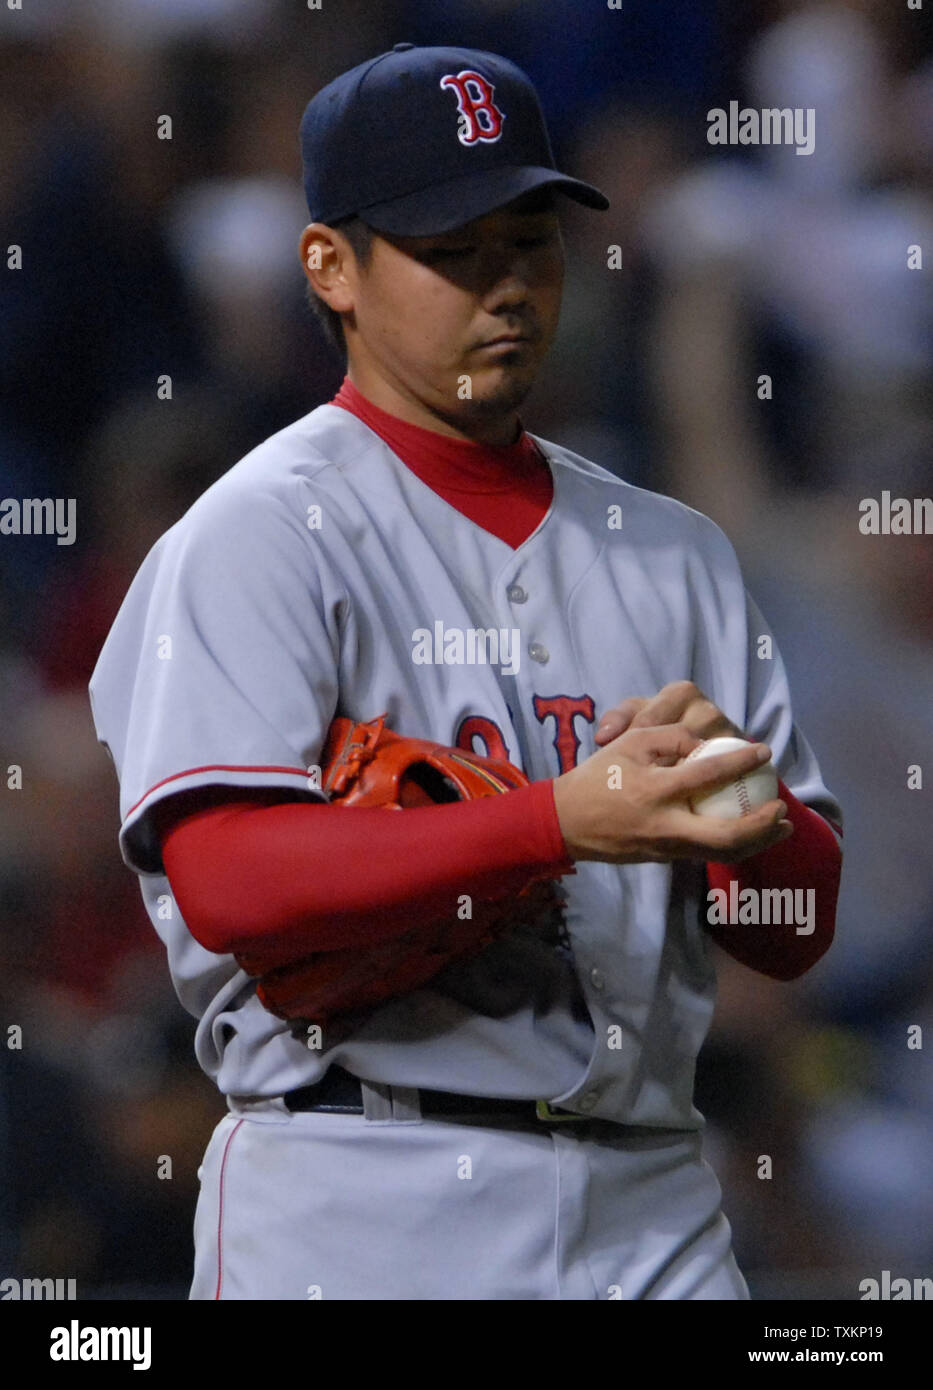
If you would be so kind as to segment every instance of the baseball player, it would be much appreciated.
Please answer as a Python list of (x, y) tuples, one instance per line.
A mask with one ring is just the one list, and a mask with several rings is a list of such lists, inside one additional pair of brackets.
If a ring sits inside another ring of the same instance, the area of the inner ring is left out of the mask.
[[(205, 1153), (195, 1228), (194, 1299), (746, 1299), (693, 1097), (694, 1068), (714, 1007), (713, 939), (752, 969), (787, 980), (809, 969), (833, 937), (841, 813), (793, 716), (783, 663), (725, 537), (707, 518), (525, 430), (519, 412), (557, 328), (564, 264), (559, 211), (568, 197), (597, 212), (609, 207), (600, 191), (557, 171), (534, 88), (515, 64), (488, 52), (401, 44), (336, 79), (310, 101), (300, 131), (310, 222), (300, 237), (301, 262), (319, 309), (346, 355), (347, 375), (336, 397), (267, 439), (219, 479), (149, 552), (118, 614), (90, 684), (95, 723), (121, 779), (121, 853), (137, 874), (181, 1002), (197, 1020), (195, 1054), (229, 1106)], [(334, 721), (380, 721), (396, 735), (521, 771), (505, 794), (385, 808), (335, 803), (320, 775)], [(309, 958), (347, 976), (389, 944), (402, 951), (445, 912), (450, 924), (444, 968), (413, 989), (380, 980), (387, 998), (316, 1023), (289, 987)], [(470, 913), (548, 881), (562, 890), (562, 930), (540, 932), (531, 917), (478, 946)], [(737, 820), (694, 814), (689, 798), (726, 785), (772, 757), (780, 796)], [(815, 905), (807, 920), (712, 919), (706, 903), (717, 888), (751, 903), (766, 888)], [(747, 749), (684, 763), (704, 738), (741, 734)]]

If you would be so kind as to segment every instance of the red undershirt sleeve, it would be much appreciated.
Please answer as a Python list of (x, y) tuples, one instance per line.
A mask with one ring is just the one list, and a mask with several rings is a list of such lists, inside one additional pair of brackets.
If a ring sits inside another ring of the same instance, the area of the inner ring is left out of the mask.
[[(212, 952), (259, 952), (270, 966), (315, 951), (375, 943), (456, 910), (461, 893), (492, 899), (517, 892), (533, 879), (575, 872), (561, 834), (549, 779), (503, 795), (450, 805), (407, 809), (403, 815), (380, 808), (329, 807), (318, 803), (260, 804), (254, 799), (210, 805), (165, 818), (162, 834), (164, 868), (191, 935)], [(707, 864), (708, 887), (741, 893), (742, 889), (814, 890), (813, 933), (798, 936), (795, 924), (707, 926), (712, 938), (739, 962), (776, 979), (791, 980), (803, 974), (826, 952), (833, 938), (842, 856), (829, 825), (781, 784), (779, 791), (796, 831), (792, 838), (739, 865)]]
[(725, 890), (727, 896), (734, 881), (733, 896), (747, 888), (756, 889), (756, 896), (765, 889), (813, 890), (814, 926), (810, 934), (798, 935), (796, 922), (762, 925), (707, 925), (712, 938), (735, 959), (759, 972), (779, 980), (791, 980), (807, 972), (828, 949), (833, 939), (841, 871), (842, 855), (832, 829), (820, 815), (799, 801), (781, 781), (778, 794), (788, 807), (788, 819), (794, 824), (794, 836), (737, 865), (710, 863), (706, 866), (709, 888)]
[(312, 952), (374, 943), (456, 911), (461, 894), (493, 899), (517, 893), (531, 881), (576, 872), (561, 835), (550, 779), (512, 791), (476, 800), (399, 811), (304, 802), (258, 804), (253, 799), (203, 806), (180, 815), (168, 805), (162, 814), (161, 838), (164, 869), (184, 920), (195, 939), (214, 953), (260, 953), (268, 968)]

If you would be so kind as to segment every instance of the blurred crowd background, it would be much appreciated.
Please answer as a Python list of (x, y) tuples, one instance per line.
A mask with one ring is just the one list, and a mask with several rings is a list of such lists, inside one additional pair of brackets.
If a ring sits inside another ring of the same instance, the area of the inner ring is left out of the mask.
[[(85, 688), (99, 649), (132, 576), (150, 546), (207, 485), (264, 437), (331, 397), (342, 378), (307, 309), (296, 241), (305, 222), (296, 128), (309, 96), (343, 70), (402, 41), (486, 47), (515, 59), (537, 83), (560, 165), (606, 190), (613, 206), (604, 216), (566, 206), (568, 278), (560, 338), (523, 417), (527, 428), (709, 514), (728, 531), (789, 666), (798, 719), (845, 811), (847, 854), (835, 949), (801, 982), (777, 985), (720, 956), (721, 1002), (699, 1069), (698, 1096), (740, 1263), (757, 1298), (856, 1298), (863, 1277), (933, 1275), (933, 972), (933, 689), (933, 561), (929, 537), (861, 535), (861, 498), (931, 494), (933, 51), (924, 15), (887, 2), (630, 0), (618, 11), (596, 0), (325, 0), (317, 11), (295, 0), (31, 0), (20, 12), (0, 9), (0, 216), (4, 245), (22, 245), (23, 269), (3, 271), (0, 316), (0, 497), (75, 497), (78, 540), (0, 536), (0, 1028), (22, 1027), (22, 1048), (0, 1045), (0, 1277), (77, 1277), (79, 1297), (185, 1297), (199, 1161), (224, 1103), (193, 1062), (193, 1023), (175, 1001), (161, 949), (118, 851), (114, 768), (95, 742)], [(816, 108), (816, 149), (710, 147), (705, 113), (734, 99), (744, 105)], [(927, 788), (908, 790), (907, 768), (922, 764)], [(907, 246), (922, 245), (926, 268), (907, 269)], [(912, 1024), (924, 1025), (924, 1050), (907, 1048)], [(8, 765), (23, 766), (22, 790), (6, 786)], [(172, 115), (172, 140), (155, 138), (161, 114)], [(172, 401), (156, 398), (162, 373), (172, 376)], [(758, 1179), (760, 1154), (773, 1157), (773, 1179)], [(773, 399), (758, 399), (760, 374), (772, 376)], [(159, 1156), (172, 1157), (172, 1179), (157, 1178)]]

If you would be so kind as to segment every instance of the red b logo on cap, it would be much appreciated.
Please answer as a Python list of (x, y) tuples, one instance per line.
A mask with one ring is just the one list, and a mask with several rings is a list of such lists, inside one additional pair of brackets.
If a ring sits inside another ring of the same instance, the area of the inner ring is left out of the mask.
[(456, 74), (445, 75), (440, 82), (441, 89), (451, 89), (456, 92), (460, 117), (458, 129), (458, 137), (461, 143), (468, 146), (478, 141), (493, 143), (499, 140), (505, 115), (493, 102), (494, 89), (491, 83), (475, 70), (465, 69)]

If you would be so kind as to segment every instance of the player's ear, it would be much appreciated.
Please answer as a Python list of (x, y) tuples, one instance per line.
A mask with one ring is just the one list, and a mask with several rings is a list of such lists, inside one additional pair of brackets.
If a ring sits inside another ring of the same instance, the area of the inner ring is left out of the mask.
[(353, 310), (352, 275), (354, 264), (352, 254), (345, 238), (323, 223), (312, 223), (303, 230), (299, 242), (299, 252), (304, 272), (313, 290), (334, 312), (343, 313)]

